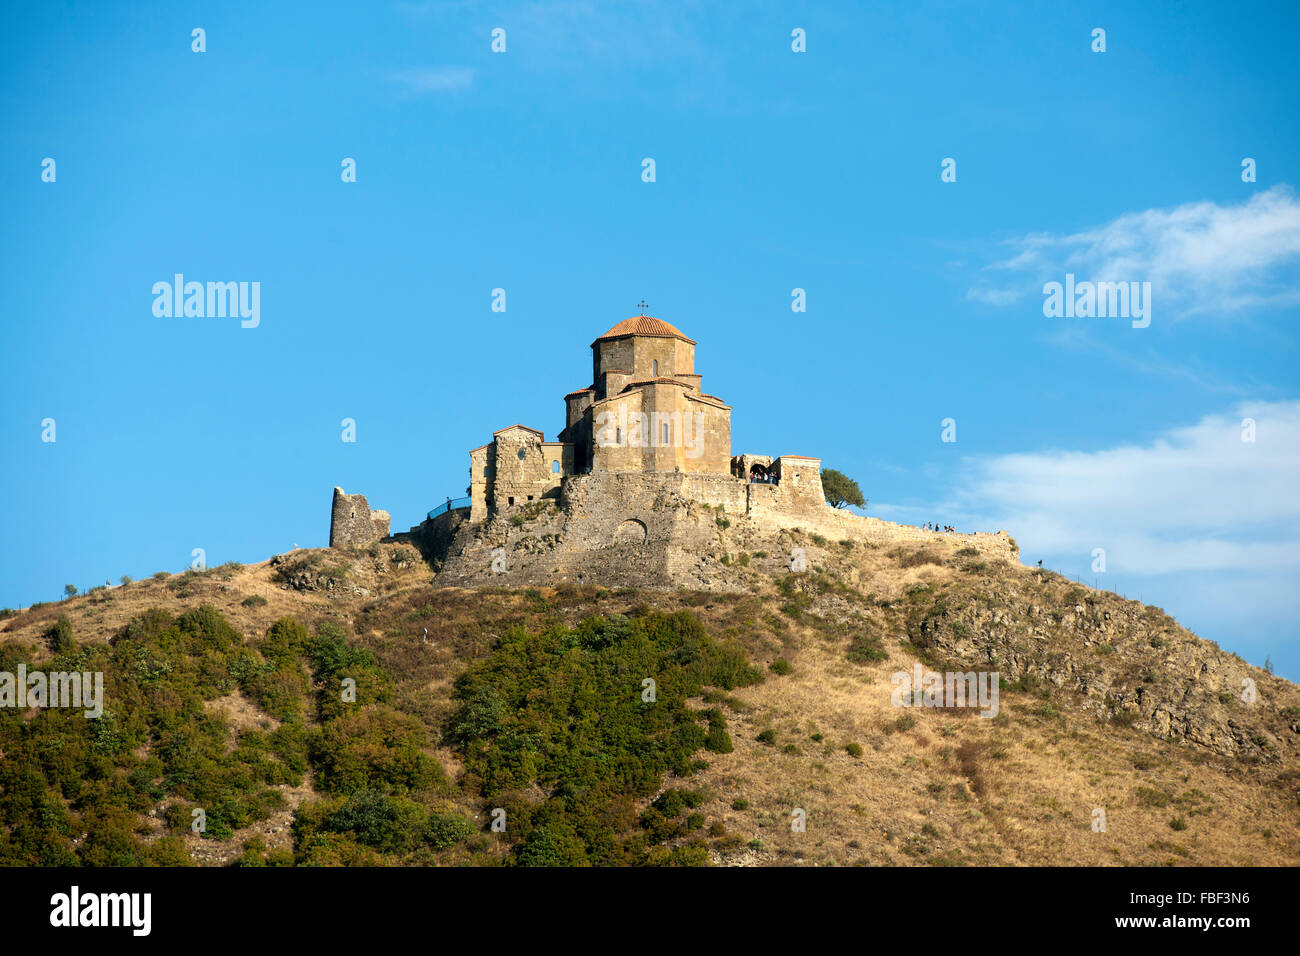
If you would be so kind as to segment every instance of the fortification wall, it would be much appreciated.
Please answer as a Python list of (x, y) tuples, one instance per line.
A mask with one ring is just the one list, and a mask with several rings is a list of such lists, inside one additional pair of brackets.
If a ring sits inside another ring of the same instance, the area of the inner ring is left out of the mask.
[(898, 544), (924, 544), (938, 542), (955, 543), (978, 550), (981, 554), (1019, 562), (1019, 549), (1007, 531), (962, 533), (942, 533), (886, 521), (873, 517), (857, 515), (826, 505), (820, 509), (808, 509), (788, 513), (777, 508), (760, 508), (751, 512), (749, 517), (757, 527), (773, 532), (796, 528), (812, 534), (818, 534), (832, 541), (849, 540), (881, 545)]
[(804, 489), (754, 484), (731, 476), (627, 473), (596, 473), (565, 478), (558, 502), (544, 501), (478, 522), (460, 523), (450, 541), (445, 537), (451, 529), (440, 529), (445, 547), (437, 582), (443, 585), (520, 587), (570, 583), (606, 586), (732, 588), (718, 567), (721, 556), (742, 545), (750, 550), (771, 550), (778, 565), (777, 550), (788, 556), (792, 531), (822, 536), (832, 543), (847, 540), (878, 545), (942, 542), (972, 547), (989, 556), (1019, 562), (1018, 552), (1008, 534), (941, 534), (859, 515), (811, 502)]

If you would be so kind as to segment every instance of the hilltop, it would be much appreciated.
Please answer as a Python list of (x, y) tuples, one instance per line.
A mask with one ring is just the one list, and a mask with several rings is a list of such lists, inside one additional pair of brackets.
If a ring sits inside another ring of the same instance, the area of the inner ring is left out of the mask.
[[(1160, 610), (968, 547), (958, 535), (917, 542), (834, 541), (793, 529), (761, 535), (715, 522), (701, 556), (708, 575), (696, 588), (463, 587), (407, 543), (290, 552), (259, 564), (164, 576), (25, 610), (0, 621), (0, 668), (102, 665), (108, 670), (110, 730), (68, 713), (0, 711), (5, 862), (481, 863), (628, 862), (764, 865), (1064, 864), (1293, 865), (1300, 863), (1300, 689), (1193, 635)], [(1000, 673), (998, 716), (983, 719), (975, 709), (896, 708), (890, 676), (915, 667)], [(56, 659), (45, 635), (63, 617), (77, 646)], [(220, 824), (202, 837), (188, 831), (194, 807)], [(334, 686), (354, 674), (358, 702), (339, 703)], [(648, 706), (641, 697), (645, 677), (658, 677), (659, 701)], [(807, 572), (790, 572), (790, 549), (806, 553)], [(510, 821), (504, 834), (488, 828), (498, 806)], [(807, 832), (791, 832), (793, 810), (804, 810)]]

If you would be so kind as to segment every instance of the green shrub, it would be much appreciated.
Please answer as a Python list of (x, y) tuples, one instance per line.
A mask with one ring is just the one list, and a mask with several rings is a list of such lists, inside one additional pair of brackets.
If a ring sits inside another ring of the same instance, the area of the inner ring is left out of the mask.
[(705, 712), (709, 726), (705, 741), (705, 748), (712, 752), (719, 753), (729, 753), (733, 751), (733, 744), (731, 738), (726, 729), (725, 717), (720, 709), (712, 708)]
[(916, 718), (910, 714), (903, 714), (890, 724), (887, 724), (885, 728), (886, 733), (905, 732), (913, 728), (916, 722)]
[(246, 597), (240, 604), (244, 607), (260, 607), (264, 606), (268, 603), (266, 598), (260, 595), (253, 594)]
[(903, 548), (898, 548), (888, 553), (890, 557), (894, 558), (902, 568), (910, 568), (929, 564), (940, 565), (944, 563), (943, 558), (937, 554), (924, 548), (915, 549)]
[[(697, 713), (685, 703), (709, 686), (728, 690), (762, 680), (761, 673), (749, 664), (742, 649), (712, 640), (695, 614), (680, 612), (587, 618), (573, 627), (556, 625), (535, 634), (518, 627), (507, 630), (491, 654), (473, 664), (457, 679), (454, 694), (458, 706), (444, 724), (443, 741), (459, 749), (465, 765), (465, 786), (507, 809), (514, 862), (526, 865), (637, 862), (689, 862), (695, 855), (653, 854), (652, 845), (682, 836), (684, 824), (673, 811), (680, 796), (659, 800), (640, 817), (611, 815), (609, 809), (657, 792), (666, 772), (687, 778), (703, 765), (694, 755), (705, 746), (723, 753), (731, 746), (721, 709)], [(551, 796), (540, 803), (513, 802), (509, 795), (536, 787)], [(658, 695), (653, 705), (641, 701), (641, 680), (654, 678)]]
[(1140, 805), (1155, 808), (1162, 808), (1168, 806), (1172, 799), (1170, 795), (1163, 791), (1147, 787), (1137, 787), (1134, 792)]
[(879, 637), (872, 635), (860, 634), (853, 637), (847, 649), (846, 656), (852, 662), (862, 664), (877, 663), (888, 659), (889, 655), (883, 646)]
[(845, 748), (846, 752), (853, 758), (860, 758), (863, 753), (863, 749), (860, 744), (854, 742), (846, 744)]
[(792, 669), (790, 664), (785, 658), (777, 658), (769, 664), (769, 669), (774, 673), (781, 675), (786, 675), (790, 673)]
[(436, 850), (444, 849), (465, 841), (474, 836), (476, 829), (472, 822), (458, 815), (448, 814), (430, 813), (425, 833), (425, 837), (429, 845)]
[(75, 651), (76, 646), (70, 621), (65, 617), (61, 616), (45, 633), (44, 637), (51, 651), (56, 654), (70, 653)]
[(429, 814), (422, 806), (409, 800), (391, 796), (375, 789), (365, 788), (355, 791), (325, 822), (325, 829), (335, 832), (349, 833), (360, 843), (388, 853), (404, 853), (412, 850), (425, 840)]
[(440, 764), (424, 752), (430, 741), (418, 721), (385, 705), (377, 704), (366, 709), (344, 713), (326, 721), (310, 741), (308, 754), (316, 772), (318, 788), (328, 793), (346, 795), (372, 786), (398, 793), (427, 790), (446, 786), (446, 778)]
[(585, 844), (572, 827), (558, 821), (534, 828), (516, 850), (516, 860), (522, 866), (549, 867), (586, 866), (590, 863)]

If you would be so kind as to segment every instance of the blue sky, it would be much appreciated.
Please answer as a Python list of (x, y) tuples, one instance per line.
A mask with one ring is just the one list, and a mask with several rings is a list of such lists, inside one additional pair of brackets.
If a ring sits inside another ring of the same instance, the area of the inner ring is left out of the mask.
[[(362, 491), (402, 529), (467, 484), (468, 451), (516, 420), (556, 433), (566, 392), (590, 383), (590, 341), (648, 300), (651, 312), (695, 337), (705, 389), (733, 404), (733, 450), (814, 455), (857, 479), (880, 517), (1013, 532), (1025, 558), (1156, 604), (1224, 647), (1300, 679), (1300, 198), (1300, 14), (1292, 4), (1004, 4), (996, 11), (941, 4), (404, 3), (388, 4), (8, 4), (0, 36), (2, 266), (6, 292), (0, 395), (0, 605), (21, 606), (121, 576), (183, 569), (198, 546), (211, 564), (326, 544), (331, 488)], [(1044, 317), (1042, 284), (1081, 279), (1152, 282), (1152, 321)], [(151, 287), (180, 271), (190, 280), (260, 282), (260, 320), (155, 317)], [(357, 182), (340, 181), (343, 158), (356, 159)], [(791, 312), (793, 288), (806, 289), (807, 312)], [(941, 162), (956, 159), (957, 182), (941, 182)], [(341, 442), (342, 419), (356, 420), (356, 443)], [(492, 289), (506, 289), (506, 312), (491, 312)], [(807, 52), (791, 51), (792, 29), (806, 30)], [(191, 51), (193, 28), (206, 30), (206, 53)], [(956, 421), (956, 442), (941, 442), (942, 419)], [(489, 49), (496, 27), (506, 30), (506, 53)], [(1255, 159), (1257, 181), (1241, 181), (1244, 157)], [(1106, 549), (1107, 571), (1093, 573), (1094, 548)], [(645, 157), (656, 160), (656, 182), (641, 181)], [(1091, 51), (1096, 27), (1106, 29), (1106, 52)], [(1245, 417), (1256, 421), (1255, 442), (1240, 440)], [(44, 419), (55, 419), (56, 442), (41, 441)], [(56, 181), (42, 182), (44, 158), (55, 159)]]

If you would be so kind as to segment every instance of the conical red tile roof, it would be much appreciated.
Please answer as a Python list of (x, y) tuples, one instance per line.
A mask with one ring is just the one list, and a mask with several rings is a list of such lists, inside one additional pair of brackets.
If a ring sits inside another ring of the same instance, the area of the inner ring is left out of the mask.
[(623, 320), (597, 339), (596, 343), (603, 340), (631, 336), (664, 337), (678, 338), (692, 345), (697, 343), (670, 324), (652, 316), (639, 315)]

